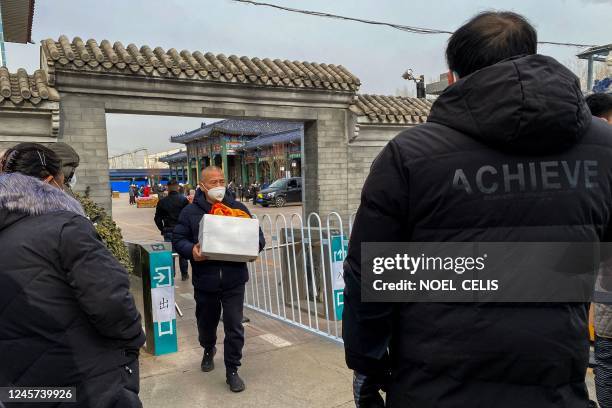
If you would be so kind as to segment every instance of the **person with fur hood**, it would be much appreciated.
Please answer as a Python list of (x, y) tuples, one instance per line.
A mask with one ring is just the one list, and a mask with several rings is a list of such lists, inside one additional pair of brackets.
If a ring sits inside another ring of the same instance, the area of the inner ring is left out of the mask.
[(128, 274), (99, 239), (93, 225), (85, 216), (81, 205), (61, 189), (64, 183), (60, 160), (56, 153), (42, 145), (34, 143), (22, 143), (6, 151), (0, 160), (0, 258), (3, 264), (0, 273), (0, 387), (75, 387), (76, 402), (69, 405), (76, 407), (142, 407), (139, 396), (138, 354), (145, 340), (140, 317), (129, 289)]

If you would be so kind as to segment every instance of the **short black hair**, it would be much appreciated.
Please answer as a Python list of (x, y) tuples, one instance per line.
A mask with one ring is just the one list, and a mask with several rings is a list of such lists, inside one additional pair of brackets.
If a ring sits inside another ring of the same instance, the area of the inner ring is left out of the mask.
[(606, 116), (612, 113), (612, 94), (608, 93), (595, 93), (586, 97), (586, 102), (590, 109), (593, 116), (602, 117)]
[(0, 172), (12, 173), (14, 172), (42, 179), (51, 176), (55, 178), (61, 173), (61, 161), (59, 157), (55, 152), (41, 144), (29, 142), (25, 142), (8, 149), (0, 159)]
[(537, 53), (537, 32), (525, 17), (513, 12), (505, 11), (501, 12), (487, 11), (475, 16), (462, 26), (450, 37), (446, 51), (446, 57), (449, 68), (461, 77), (466, 76), (480, 69), (497, 63), (508, 58), (520, 55), (529, 55)]
[(180, 186), (179, 185), (178, 181), (174, 178), (173, 178), (168, 181), (167, 186), (168, 190), (177, 191), (178, 191)]

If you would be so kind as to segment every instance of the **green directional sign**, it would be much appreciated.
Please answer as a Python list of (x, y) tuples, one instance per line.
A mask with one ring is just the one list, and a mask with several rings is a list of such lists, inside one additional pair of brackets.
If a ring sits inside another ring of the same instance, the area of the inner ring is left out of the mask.
[(156, 355), (161, 355), (178, 351), (177, 342), (175, 305), (173, 269), (173, 260), (171, 251), (160, 251), (150, 253), (151, 305), (152, 309), (154, 336), (153, 340), (155, 345), (154, 349)]
[(348, 241), (346, 237), (342, 238), (340, 235), (331, 237), (332, 265), (331, 264), (332, 276), (333, 298), (336, 316), (336, 320), (341, 320), (342, 316), (344, 301), (343, 297), (345, 284), (344, 285), (343, 270), (343, 263), (348, 251)]
[(172, 267), (163, 266), (161, 267), (156, 267), (153, 273), (152, 278), (152, 288), (160, 287), (164, 287), (171, 286), (173, 282), (172, 281)]

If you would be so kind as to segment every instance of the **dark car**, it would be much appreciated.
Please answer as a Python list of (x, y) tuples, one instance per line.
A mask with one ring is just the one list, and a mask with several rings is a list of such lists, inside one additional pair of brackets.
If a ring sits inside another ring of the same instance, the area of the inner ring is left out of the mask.
[(277, 207), (283, 207), (286, 203), (295, 202), (302, 202), (302, 182), (301, 177), (293, 177), (291, 178), (287, 178), (279, 179), (275, 181), (265, 189), (263, 189), (258, 193), (256, 202), (264, 207), (271, 205), (275, 205)]

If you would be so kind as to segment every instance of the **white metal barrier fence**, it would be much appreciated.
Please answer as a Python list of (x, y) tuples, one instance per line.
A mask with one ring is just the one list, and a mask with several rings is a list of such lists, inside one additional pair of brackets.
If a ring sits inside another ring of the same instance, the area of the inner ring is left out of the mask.
[(249, 281), (246, 287), (245, 303), (247, 307), (269, 316), (342, 343), (341, 332), (342, 328), (341, 324), (344, 282), (342, 265), (348, 248), (348, 239), (352, 226), (352, 215), (348, 222), (348, 228), (344, 228), (341, 216), (334, 212), (326, 216), (324, 222), (318, 214), (311, 212), (304, 221), (301, 214), (295, 213), (289, 216), (278, 214), (273, 216), (265, 215), (258, 219), (266, 240), (266, 246), (257, 260), (249, 263)]

